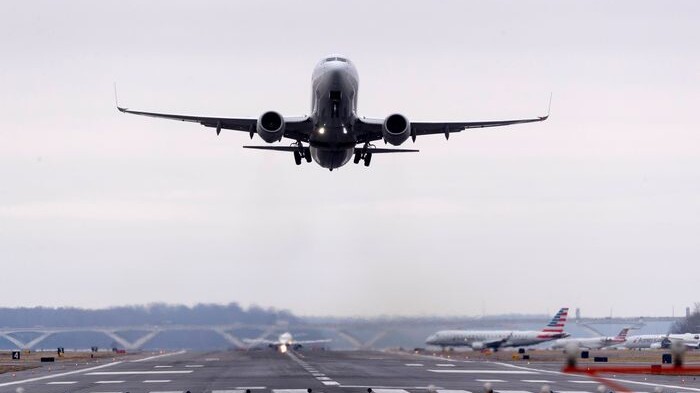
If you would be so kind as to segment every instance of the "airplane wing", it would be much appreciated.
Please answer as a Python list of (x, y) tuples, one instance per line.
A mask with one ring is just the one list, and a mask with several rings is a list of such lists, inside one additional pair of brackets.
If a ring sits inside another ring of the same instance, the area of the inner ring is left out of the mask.
[[(256, 131), (257, 119), (247, 118), (234, 118), (210, 117), (172, 114), (151, 112), (137, 111), (122, 107), (117, 106), (118, 110), (123, 113), (159, 118), (198, 123), (207, 127), (215, 128), (218, 135), (222, 129), (234, 130), (239, 131), (248, 132), (252, 138)], [(285, 130), (284, 137), (296, 140), (307, 141), (309, 136), (313, 129), (312, 119), (304, 115), (304, 117), (285, 117)]]
[(277, 341), (273, 341), (265, 339), (246, 339), (248, 338), (241, 340), (245, 343), (251, 345), (275, 345), (280, 343)]
[(321, 339), (319, 340), (294, 340), (293, 344), (307, 345), (314, 344), (327, 343), (333, 341), (329, 339)]
[[(523, 119), (488, 121), (454, 122), (411, 122), (411, 137), (415, 141), (416, 136), (436, 134), (443, 134), (448, 139), (450, 134), (474, 128), (480, 128), (504, 126), (508, 125), (538, 122), (548, 119), (549, 114), (533, 118)], [(385, 119), (368, 119), (358, 119), (355, 126), (360, 142), (369, 142), (382, 139), (382, 126)]]

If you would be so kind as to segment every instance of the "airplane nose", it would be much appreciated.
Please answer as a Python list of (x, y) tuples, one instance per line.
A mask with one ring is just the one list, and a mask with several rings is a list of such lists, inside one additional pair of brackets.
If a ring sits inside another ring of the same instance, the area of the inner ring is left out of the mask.
[(432, 344), (434, 343), (436, 339), (436, 335), (432, 335), (428, 337), (427, 337), (426, 341), (425, 339), (426, 344)]

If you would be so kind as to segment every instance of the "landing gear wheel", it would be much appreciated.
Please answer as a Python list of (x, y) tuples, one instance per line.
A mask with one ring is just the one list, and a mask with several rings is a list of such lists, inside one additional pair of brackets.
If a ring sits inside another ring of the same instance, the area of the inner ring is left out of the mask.
[(305, 148), (304, 151), (304, 157), (307, 163), (311, 163), (312, 161), (312, 157), (309, 148)]
[(364, 165), (365, 167), (369, 167), (371, 162), (372, 154), (373, 153), (366, 153), (364, 159)]
[(361, 152), (360, 151), (356, 151), (354, 155), (354, 159), (353, 160), (354, 164), (358, 164), (362, 158)]
[(302, 159), (301, 155), (298, 151), (294, 151), (294, 158), (296, 165), (301, 165), (301, 161)]

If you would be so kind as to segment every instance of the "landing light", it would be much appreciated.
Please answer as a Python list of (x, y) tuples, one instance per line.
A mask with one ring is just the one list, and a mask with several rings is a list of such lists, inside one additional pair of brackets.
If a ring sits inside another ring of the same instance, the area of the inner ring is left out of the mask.
[(319, 134), (323, 135), (325, 133), (325, 129), (324, 127), (320, 127), (318, 130)]
[(347, 134), (347, 128), (345, 127), (343, 127), (343, 134)]

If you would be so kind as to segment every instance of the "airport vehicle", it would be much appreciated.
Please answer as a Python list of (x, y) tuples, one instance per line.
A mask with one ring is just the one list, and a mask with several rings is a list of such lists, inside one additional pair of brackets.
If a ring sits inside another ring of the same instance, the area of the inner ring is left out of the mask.
[(618, 334), (617, 336), (608, 336), (585, 338), (567, 338), (555, 340), (551, 348), (554, 349), (564, 349), (570, 346), (574, 346), (583, 349), (600, 349), (621, 344), (625, 342), (629, 328), (623, 328)]
[(497, 331), (447, 330), (437, 332), (426, 339), (426, 344), (435, 346), (439, 346), (443, 348), (465, 346), (477, 350), (486, 349), (490, 348), (496, 350), (505, 347), (519, 347), (528, 346), (563, 338), (568, 337), (568, 333), (564, 332), (564, 328), (568, 314), (568, 308), (565, 307), (560, 309), (543, 329), (539, 331), (517, 331), (501, 330)]
[(207, 127), (215, 128), (217, 135), (223, 130), (234, 130), (248, 133), (252, 139), (255, 134), (270, 145), (285, 138), (292, 140), (291, 145), (281, 146), (243, 146), (247, 148), (292, 153), (297, 165), (313, 160), (322, 167), (331, 170), (343, 166), (352, 159), (356, 165), (361, 161), (368, 167), (374, 154), (415, 152), (419, 150), (375, 147), (372, 142), (381, 140), (393, 146), (401, 145), (410, 138), (414, 141), (419, 135), (442, 134), (447, 138), (453, 133), (473, 128), (483, 128), (544, 121), (549, 115), (525, 119), (486, 121), (440, 122), (411, 122), (405, 115), (394, 113), (381, 120), (358, 117), (357, 110), (359, 80), (357, 71), (353, 63), (344, 56), (332, 55), (321, 60), (312, 71), (312, 83), (311, 116), (286, 117), (274, 111), (266, 111), (258, 118), (239, 118), (196, 116), (138, 111), (120, 107), (117, 101), (117, 109), (124, 113), (199, 123)]
[(324, 344), (330, 342), (330, 339), (308, 340), (295, 340), (290, 332), (285, 332), (280, 335), (276, 341), (261, 339), (244, 339), (243, 341), (252, 347), (256, 346), (265, 345), (271, 348), (274, 348), (284, 354), (288, 349), (292, 349), (296, 350), (301, 348), (305, 345)]
[(684, 334), (660, 334), (640, 335), (630, 336), (625, 343), (619, 346), (623, 348), (634, 349), (653, 349), (670, 348), (674, 342), (679, 342), (688, 348), (700, 349), (700, 333), (686, 333)]

